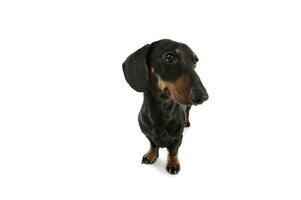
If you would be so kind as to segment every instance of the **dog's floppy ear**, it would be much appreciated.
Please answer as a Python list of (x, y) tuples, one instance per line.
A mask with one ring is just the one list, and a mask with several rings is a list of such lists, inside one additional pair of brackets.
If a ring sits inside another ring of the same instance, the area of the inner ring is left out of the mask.
[(146, 59), (150, 45), (148, 44), (147, 44), (130, 55), (125, 61), (122, 66), (125, 77), (126, 80), (131, 87), (135, 90), (139, 92), (143, 92), (146, 88), (148, 84), (149, 79), (148, 68), (146, 61)]

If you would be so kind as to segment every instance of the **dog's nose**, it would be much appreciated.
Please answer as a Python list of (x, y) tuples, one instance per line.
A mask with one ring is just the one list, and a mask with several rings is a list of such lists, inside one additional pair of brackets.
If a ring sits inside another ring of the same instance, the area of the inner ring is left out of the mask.
[(203, 101), (207, 101), (209, 97), (207, 93), (206, 93), (202, 95)]
[(199, 94), (192, 93), (191, 96), (191, 100), (193, 104), (200, 104), (207, 100), (208, 100), (209, 97), (207, 93)]

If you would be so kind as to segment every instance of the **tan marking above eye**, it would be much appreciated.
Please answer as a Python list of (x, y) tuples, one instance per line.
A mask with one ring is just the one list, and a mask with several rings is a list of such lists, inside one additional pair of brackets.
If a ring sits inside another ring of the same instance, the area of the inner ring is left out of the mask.
[(175, 49), (175, 53), (178, 54), (180, 53), (180, 51), (177, 47), (177, 49)]

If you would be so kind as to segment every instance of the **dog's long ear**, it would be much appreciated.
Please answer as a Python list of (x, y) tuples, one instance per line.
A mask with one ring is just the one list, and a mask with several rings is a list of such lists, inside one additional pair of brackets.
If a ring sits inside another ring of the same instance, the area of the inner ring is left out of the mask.
[(131, 87), (135, 90), (139, 92), (143, 92), (146, 88), (148, 84), (149, 80), (148, 67), (146, 61), (146, 59), (150, 45), (148, 44), (147, 44), (130, 55), (125, 61), (122, 66), (125, 77), (126, 80)]

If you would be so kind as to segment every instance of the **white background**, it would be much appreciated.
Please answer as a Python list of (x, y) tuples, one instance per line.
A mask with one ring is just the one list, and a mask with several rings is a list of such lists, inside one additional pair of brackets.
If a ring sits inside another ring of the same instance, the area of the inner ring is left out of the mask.
[[(264, 0), (242, 1), (175, 1), (59, 1), (1, 1), (0, 8), (0, 199), (39, 199), (180, 199), (265, 199), (301, 199), (301, 130), (300, 126), (301, 110), (300, 77), (301, 57), (301, 7), (298, 1), (270, 1)], [(168, 38), (188, 44), (196, 53), (200, 60), (196, 69), (208, 91), (210, 98), (205, 104), (191, 109), (191, 128), (185, 131), (179, 154), (182, 169), (178, 175), (172, 176), (165, 172), (166, 150), (160, 150), (160, 159), (153, 165), (140, 165), (141, 158), (150, 145), (138, 127), (137, 117), (142, 101), (142, 94), (131, 89), (125, 81), (121, 65), (127, 56), (145, 44), (163, 38)]]

